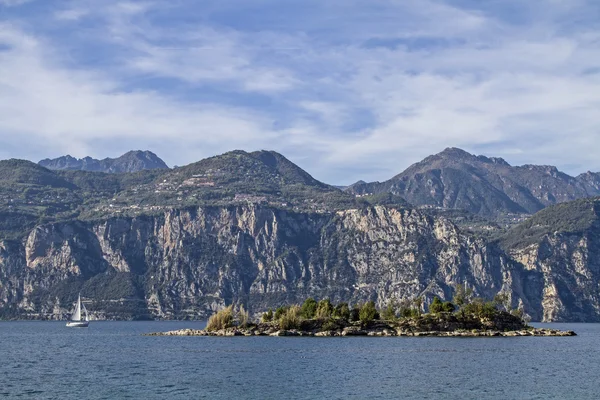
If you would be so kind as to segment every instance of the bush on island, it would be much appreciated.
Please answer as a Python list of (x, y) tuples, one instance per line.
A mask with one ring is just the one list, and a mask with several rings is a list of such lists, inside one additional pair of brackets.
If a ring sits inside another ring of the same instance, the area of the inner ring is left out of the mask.
[(316, 318), (319, 319), (329, 319), (331, 316), (333, 312), (333, 307), (329, 299), (324, 299), (320, 301), (319, 301), (316, 312)]
[(348, 303), (343, 302), (341, 303), (340, 303), (334, 308), (333, 315), (334, 318), (338, 318), (344, 320), (350, 320), (350, 310), (348, 304)]
[(384, 320), (390, 321), (394, 321), (396, 318), (396, 307), (393, 301), (391, 301), (383, 311), (382, 316)]
[(373, 301), (370, 301), (366, 303), (360, 308), (359, 314), (359, 318), (362, 323), (365, 323), (373, 321), (373, 320), (378, 318), (378, 314), (375, 305)]
[(301, 311), (301, 307), (297, 305), (293, 305), (288, 307), (285, 313), (278, 318), (279, 328), (286, 330), (294, 329), (298, 329), (300, 326), (301, 319), (300, 315)]
[(273, 319), (273, 313), (272, 309), (269, 309), (268, 311), (262, 314), (261, 321), (266, 323), (267, 322), (271, 322)]
[(276, 309), (274, 317), (275, 320), (279, 320), (284, 314), (286, 314), (289, 308), (289, 306), (281, 306)]
[(249, 320), (249, 315), (248, 311), (246, 311), (243, 305), (244, 304), (240, 305), (239, 309), (237, 313), (237, 325), (240, 327), (247, 327)]
[(228, 328), (232, 326), (234, 321), (233, 314), (233, 306), (231, 305), (213, 314), (209, 319), (206, 328), (207, 331), (215, 331)]
[(302, 305), (301, 310), (301, 316), (306, 319), (311, 319), (315, 317), (317, 309), (318, 304), (314, 298), (310, 297), (306, 299)]

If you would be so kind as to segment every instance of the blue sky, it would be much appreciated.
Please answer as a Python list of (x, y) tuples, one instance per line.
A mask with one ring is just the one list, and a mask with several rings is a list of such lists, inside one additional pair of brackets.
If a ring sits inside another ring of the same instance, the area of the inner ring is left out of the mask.
[(218, 0), (123, 1), (113, 0), (0, 0), (0, 158), (40, 159), (68, 154), (75, 156), (115, 157), (131, 149), (150, 149), (171, 165), (182, 165), (233, 149), (279, 151), (321, 180), (336, 184), (387, 179), (428, 155), (453, 145), (474, 153), (502, 157), (512, 164), (552, 164), (571, 174), (600, 170), (600, 2), (596, 0)]

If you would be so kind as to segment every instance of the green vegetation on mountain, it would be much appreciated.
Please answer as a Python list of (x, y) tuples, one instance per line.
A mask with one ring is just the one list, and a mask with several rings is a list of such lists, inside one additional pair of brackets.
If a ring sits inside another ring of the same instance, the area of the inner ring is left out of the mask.
[(499, 239), (503, 247), (508, 249), (525, 247), (531, 244), (539, 242), (545, 235), (567, 233), (582, 233), (594, 228), (600, 228), (600, 197), (594, 197), (560, 204), (549, 207), (541, 211), (517, 226), (510, 230)]
[(0, 238), (11, 239), (19, 238), (38, 224), (75, 219), (86, 220), (95, 220), (117, 216), (153, 215), (166, 209), (196, 206), (224, 206), (242, 203), (267, 203), (274, 207), (299, 211), (326, 212), (361, 206), (354, 196), (320, 182), (278, 153), (267, 151), (248, 153), (241, 151), (233, 151), (176, 169), (152, 169), (129, 173), (110, 173), (69, 170), (52, 171), (31, 162), (19, 160), (0, 161), (0, 215), (5, 216), (0, 223)]

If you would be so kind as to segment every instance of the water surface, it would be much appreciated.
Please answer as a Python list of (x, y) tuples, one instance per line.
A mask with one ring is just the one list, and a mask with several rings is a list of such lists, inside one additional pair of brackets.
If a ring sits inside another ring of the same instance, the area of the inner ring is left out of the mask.
[(600, 324), (535, 324), (539, 326), (576, 330), (578, 337), (454, 338), (359, 337), (329, 338), (244, 337), (224, 338), (202, 337), (145, 337), (141, 333), (186, 328), (202, 328), (203, 322), (91, 322), (89, 329), (66, 328), (63, 322), (0, 322), (0, 397), (52, 399), (178, 398), (183, 399), (325, 399), (392, 399), (598, 399), (600, 387)]

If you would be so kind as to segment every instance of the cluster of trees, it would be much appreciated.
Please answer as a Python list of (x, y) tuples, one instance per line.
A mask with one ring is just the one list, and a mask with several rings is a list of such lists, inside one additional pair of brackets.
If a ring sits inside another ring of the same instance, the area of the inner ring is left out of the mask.
[[(313, 298), (306, 299), (302, 305), (287, 305), (278, 307), (275, 311), (270, 309), (262, 315), (261, 319), (263, 323), (276, 322), (281, 329), (299, 329), (303, 321), (318, 320), (326, 324), (333, 325), (338, 321), (367, 323), (377, 320), (394, 321), (400, 318), (416, 318), (422, 315), (423, 303), (423, 298), (419, 297), (411, 301), (405, 301), (398, 304), (392, 301), (383, 310), (378, 310), (373, 301), (357, 304), (351, 307), (348, 303), (344, 302), (335, 305), (328, 299), (317, 301)], [(500, 293), (491, 301), (473, 297), (473, 291), (458, 285), (455, 289), (453, 300), (444, 302), (439, 297), (435, 297), (429, 307), (429, 314), (452, 313), (463, 318), (470, 316), (481, 318), (492, 318), (501, 311), (505, 311), (522, 318), (522, 312), (518, 310), (511, 310), (510, 298), (505, 293)], [(230, 306), (210, 317), (207, 327), (208, 330), (216, 330), (234, 326), (247, 326), (249, 322), (248, 314), (241, 305), (237, 312)]]
[(366, 323), (380, 318), (380, 314), (373, 301), (355, 305), (351, 308), (348, 303), (342, 302), (336, 305), (332, 304), (329, 299), (324, 299), (318, 302), (313, 298), (309, 298), (301, 305), (281, 306), (274, 311), (270, 310), (262, 314), (262, 322), (277, 322), (282, 329), (290, 329), (299, 326), (302, 320), (310, 320), (333, 321), (337, 320)]

